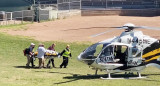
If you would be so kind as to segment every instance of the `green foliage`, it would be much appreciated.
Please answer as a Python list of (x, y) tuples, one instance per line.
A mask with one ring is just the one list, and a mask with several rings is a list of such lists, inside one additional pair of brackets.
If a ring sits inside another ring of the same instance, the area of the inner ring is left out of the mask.
[[(24, 57), (22, 52), (25, 48), (29, 47), (30, 43), (32, 42), (36, 44), (34, 51), (36, 51), (37, 47), (40, 42), (26, 37), (12, 36), (0, 33), (0, 66), (0, 78), (0, 86), (159, 86), (160, 84), (160, 70), (153, 67), (150, 67), (146, 69), (142, 72), (143, 76), (149, 77), (147, 79), (133, 80), (101, 80), (100, 78), (101, 76), (106, 77), (105, 72), (98, 72), (99, 76), (90, 76), (86, 74), (94, 74), (95, 71), (90, 69), (88, 66), (82, 63), (77, 61), (77, 57), (84, 49), (90, 45), (90, 42), (89, 44), (75, 43), (55, 42), (42, 42), (45, 44), (45, 48), (48, 48), (52, 43), (56, 43), (56, 51), (60, 52), (65, 48), (67, 44), (70, 44), (72, 53), (73, 54), (73, 58), (69, 60), (69, 64), (67, 69), (62, 68), (62, 69), (58, 68), (62, 61), (62, 58), (55, 58), (55, 64), (57, 68), (49, 69), (35, 69), (33, 68), (29, 69), (25, 68), (26, 61), (26, 57), (25, 56)], [(118, 76), (120, 77), (125, 75), (122, 74), (116, 74), (118, 75), (113, 74), (114, 77)], [(35, 64), (37, 67), (38, 63), (38, 59), (36, 59)]]

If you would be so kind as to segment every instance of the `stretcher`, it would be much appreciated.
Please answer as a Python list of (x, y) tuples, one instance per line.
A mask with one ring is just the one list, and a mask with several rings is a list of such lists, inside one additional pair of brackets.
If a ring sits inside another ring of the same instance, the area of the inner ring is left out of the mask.
[[(50, 50), (46, 50), (46, 52), (44, 56), (46, 59), (50, 59), (56, 57), (58, 57), (59, 53), (55, 51)], [(37, 58), (38, 52), (34, 52), (34, 57)]]

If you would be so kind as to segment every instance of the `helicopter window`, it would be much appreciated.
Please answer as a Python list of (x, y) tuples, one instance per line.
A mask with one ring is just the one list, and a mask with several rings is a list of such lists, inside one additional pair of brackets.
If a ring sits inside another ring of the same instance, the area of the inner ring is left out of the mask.
[(115, 52), (119, 51), (117, 52), (123, 53), (127, 53), (127, 48), (128, 50), (127, 46), (119, 46), (121, 45), (115, 46), (115, 50), (114, 48)]
[[(88, 58), (92, 57), (96, 58), (100, 52), (104, 47), (105, 46), (103, 44), (97, 43), (95, 44), (94, 44), (87, 48), (83, 53), (83, 57), (88, 59)], [(105, 44), (106, 47), (108, 45), (106, 44)]]
[(109, 46), (105, 48), (101, 53), (100, 58), (102, 58), (108, 56), (113, 55), (113, 46)]
[(138, 49), (136, 48), (132, 48), (132, 55), (136, 55), (136, 54), (138, 51)]
[(95, 51), (94, 56), (98, 56), (98, 55), (102, 49), (103, 48), (103, 44), (101, 44), (97, 46), (96, 49), (96, 53)]
[(139, 54), (138, 53), (136, 57), (141, 57), (141, 51)]

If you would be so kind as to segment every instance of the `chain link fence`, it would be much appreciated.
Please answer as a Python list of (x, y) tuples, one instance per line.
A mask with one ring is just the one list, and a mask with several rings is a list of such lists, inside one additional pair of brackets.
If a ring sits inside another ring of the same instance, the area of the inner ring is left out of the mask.
[(50, 11), (48, 10), (40, 10), (36, 11), (39, 13), (36, 15), (36, 14), (34, 10), (24, 10), (22, 11), (7, 12), (3, 12), (5, 11), (1, 12), (0, 13), (0, 25), (4, 25), (17, 24), (21, 24), (25, 22), (32, 22), (36, 21), (36, 19), (38, 16), (38, 20), (39, 22), (43, 20), (49, 20), (50, 16), (49, 15)]
[(96, 10), (101, 9), (99, 10), (104, 9), (149, 9), (156, 8), (160, 8), (160, 0), (82, 0), (82, 9), (98, 9)]
[(70, 10), (68, 11), (73, 10), (80, 10), (81, 8), (81, 0), (59, 0), (57, 1), (58, 9), (59, 10)]
[(58, 14), (58, 18), (63, 18), (75, 15), (77, 15), (81, 14), (81, 0), (57, 0), (57, 6)]
[(3, 12), (5, 11), (0, 12), (0, 25), (5, 25), (16, 24), (20, 24), (24, 22), (22, 21), (28, 21), (33, 22), (33, 11), (31, 10), (24, 10), (22, 11), (7, 12)]

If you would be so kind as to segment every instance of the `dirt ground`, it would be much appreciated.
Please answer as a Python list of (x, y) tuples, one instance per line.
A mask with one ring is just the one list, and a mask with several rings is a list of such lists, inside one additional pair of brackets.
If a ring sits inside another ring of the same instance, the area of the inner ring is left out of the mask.
[[(63, 41), (67, 42), (84, 41), (96, 42), (99, 41), (116, 36), (120, 35), (120, 33), (124, 30), (117, 30), (97, 37), (91, 38), (90, 37), (90, 36), (104, 31), (114, 29), (112, 28), (107, 28), (109, 27), (122, 26), (126, 23), (132, 23), (136, 25), (137, 26), (145, 26), (156, 27), (160, 27), (160, 16), (156, 17), (143, 17), (125, 16), (85, 16), (83, 17), (79, 16), (76, 16), (68, 18), (53, 21), (38, 23), (30, 24), (26, 26), (27, 30), (17, 30), (19, 31), (11, 30), (3, 30), (3, 32), (7, 32), (8, 34), (15, 35), (30, 36), (40, 41)], [(150, 30), (138, 29), (143, 31), (145, 35), (147, 35), (158, 38), (160, 39), (160, 30)]]

